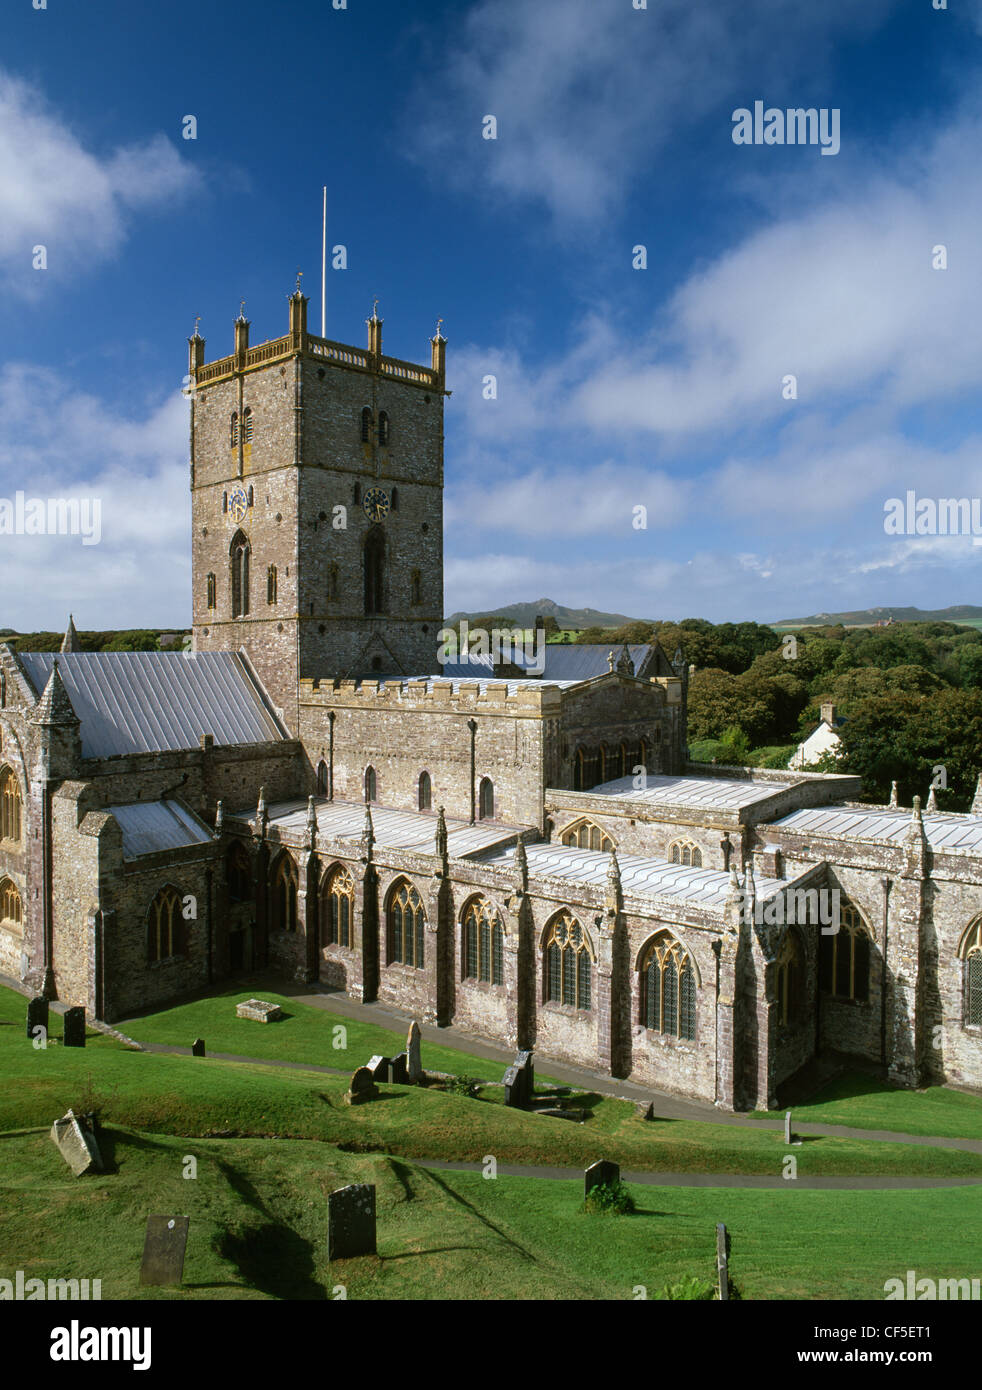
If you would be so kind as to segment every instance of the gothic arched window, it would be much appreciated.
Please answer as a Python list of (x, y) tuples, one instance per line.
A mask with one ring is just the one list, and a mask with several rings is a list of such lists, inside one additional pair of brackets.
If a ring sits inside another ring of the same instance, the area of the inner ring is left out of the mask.
[(592, 957), (588, 938), (580, 924), (569, 911), (564, 910), (547, 926), (543, 940), (543, 961), (544, 991), (546, 1000), (588, 1010), (591, 1006)]
[(699, 868), (702, 867), (702, 850), (690, 840), (679, 840), (671, 843), (669, 856), (672, 863)]
[(0, 924), (20, 934), (22, 930), (22, 920), (23, 916), (21, 896), (16, 886), (9, 877), (4, 877), (0, 883)]
[(243, 442), (246, 444), (251, 443), (253, 436), (253, 415), (250, 407), (245, 407), (243, 414), (242, 426)]
[(414, 569), (411, 573), (411, 604), (415, 606), (421, 604), (421, 573), (419, 569)]
[(229, 444), (231, 448), (237, 447), (239, 438), (239, 421), (237, 412), (233, 412), (230, 418), (230, 429)]
[(372, 410), (367, 406), (362, 409), (361, 416), (361, 438), (362, 442), (366, 443), (370, 442), (372, 426)]
[(346, 867), (338, 866), (325, 882), (323, 902), (325, 917), (325, 941), (349, 949), (353, 942), (354, 900), (354, 884), (350, 873)]
[(427, 811), (431, 810), (432, 798), (431, 780), (428, 772), (424, 771), (420, 773), (418, 784), (418, 809), (421, 811)]
[(378, 442), (380, 446), (387, 446), (389, 443), (389, 418), (387, 412), (380, 411), (378, 419)]
[(148, 959), (152, 962), (165, 960), (187, 953), (184, 938), (184, 925), (181, 896), (173, 886), (167, 885), (160, 890), (151, 902), (148, 912)]
[(839, 922), (838, 931), (821, 934), (819, 950), (819, 985), (824, 992), (836, 997), (866, 1002), (869, 994), (871, 939), (865, 923), (857, 910), (843, 895), (840, 899)]
[(273, 880), (272, 904), (272, 927), (274, 931), (289, 932), (296, 932), (298, 925), (297, 908), (298, 886), (298, 869), (290, 854), (284, 853), (277, 862)]
[(964, 962), (964, 987), (963, 1026), (982, 1026), (982, 917), (966, 931), (959, 949), (959, 956)]
[(465, 978), (475, 979), (499, 986), (504, 985), (503, 954), (503, 940), (504, 932), (500, 916), (487, 899), (480, 897), (472, 900), (465, 911), (462, 924), (463, 934), (463, 969)]
[(640, 1022), (645, 1028), (665, 1034), (691, 1040), (695, 1039), (696, 1009), (696, 978), (691, 958), (679, 942), (668, 933), (660, 933), (651, 943), (642, 957), (640, 965)]
[(277, 595), (277, 567), (274, 565), (269, 565), (267, 575), (267, 602), (271, 605), (276, 604), (278, 600)]
[(367, 535), (364, 548), (364, 607), (366, 615), (381, 614), (384, 610), (384, 590), (385, 544), (384, 532), (380, 526), (373, 526)]
[(400, 963), (422, 969), (424, 965), (424, 945), (425, 913), (419, 895), (414, 887), (405, 880), (399, 880), (391, 890), (387, 915), (388, 963)]
[(206, 580), (207, 600), (207, 607), (213, 610), (216, 606), (216, 577), (214, 573), (209, 573)]
[(316, 786), (317, 794), (326, 796), (328, 792), (328, 769), (325, 761), (322, 758), (317, 765), (316, 776)]
[(789, 929), (776, 958), (778, 1022), (783, 1025), (794, 1024), (797, 1019), (801, 981), (801, 956), (796, 933)]
[(0, 774), (0, 839), (18, 842), (21, 838), (22, 801), (18, 781), (12, 770), (5, 766)]
[(494, 788), (492, 780), (486, 777), (481, 779), (479, 790), (479, 804), (478, 819), (494, 819)]
[(367, 803), (375, 802), (377, 791), (377, 781), (375, 769), (371, 766), (367, 766), (364, 775), (364, 798)]
[(583, 819), (567, 827), (560, 835), (560, 843), (565, 846), (583, 848), (606, 852), (614, 848), (614, 843), (608, 834), (591, 821)]
[(242, 531), (238, 531), (233, 538), (230, 547), (230, 581), (233, 618), (245, 616), (250, 612), (249, 595), (249, 580), (250, 546), (248, 540)]
[(236, 842), (229, 848), (226, 864), (227, 881), (230, 900), (236, 903), (247, 902), (253, 897), (252, 864), (248, 853), (242, 844)]

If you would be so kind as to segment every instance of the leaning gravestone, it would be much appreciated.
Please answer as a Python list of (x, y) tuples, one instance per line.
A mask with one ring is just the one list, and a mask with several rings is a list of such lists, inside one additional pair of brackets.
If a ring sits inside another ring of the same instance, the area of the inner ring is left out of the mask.
[(377, 1098), (379, 1093), (371, 1072), (368, 1067), (364, 1066), (357, 1068), (352, 1076), (349, 1089), (345, 1097), (347, 1104), (354, 1105)]
[(729, 1237), (724, 1223), (718, 1223), (716, 1227), (717, 1237), (717, 1258), (718, 1292), (720, 1301), (729, 1301), (729, 1282), (728, 1269)]
[(65, 1116), (53, 1123), (50, 1138), (56, 1143), (62, 1156), (71, 1168), (76, 1177), (92, 1172), (103, 1171), (100, 1152), (90, 1122), (84, 1123), (70, 1108)]
[(610, 1186), (620, 1181), (620, 1169), (617, 1163), (604, 1160), (596, 1162), (586, 1169), (584, 1173), (584, 1196), (588, 1197), (591, 1191), (596, 1187), (605, 1185)]
[(390, 1059), (381, 1055), (374, 1055), (369, 1061), (367, 1066), (373, 1080), (376, 1084), (382, 1082), (388, 1082), (389, 1078), (390, 1064)]
[(410, 1025), (407, 1035), (406, 1053), (409, 1084), (417, 1084), (422, 1078), (423, 1073), (421, 1063), (421, 1037), (419, 1025), (414, 1019)]
[(524, 1074), (517, 1066), (511, 1066), (505, 1072), (503, 1081), (505, 1096), (505, 1105), (511, 1107), (520, 1107), (524, 1102)]
[(789, 1109), (785, 1114), (784, 1133), (784, 1141), (786, 1145), (790, 1145), (793, 1141), (792, 1128), (792, 1113)]
[(205, 1039), (198, 1038), (193, 1041), (191, 1050), (194, 1057), (204, 1057), (206, 1053)]
[(409, 1084), (409, 1078), (407, 1060), (407, 1054), (404, 1052), (397, 1055), (391, 1059), (391, 1080), (393, 1084)]
[(256, 999), (249, 999), (238, 1004), (236, 1008), (237, 1017), (248, 1019), (265, 1023), (278, 1020), (282, 1017), (282, 1008), (277, 1004)]
[(152, 1214), (148, 1219), (140, 1276), (140, 1284), (157, 1286), (180, 1285), (182, 1278), (189, 1224), (189, 1216), (170, 1217)]
[(85, 1011), (84, 1007), (73, 1007), (66, 1010), (64, 1015), (63, 1042), (64, 1047), (84, 1047), (86, 1043), (86, 1034)]
[(355, 1184), (335, 1191), (328, 1197), (328, 1259), (334, 1260), (376, 1253), (376, 1188), (374, 1184)]
[(27, 1037), (33, 1040), (35, 1036), (35, 1029), (40, 1026), (47, 1035), (49, 1010), (48, 1001), (44, 996), (35, 996), (28, 1002), (27, 1011)]

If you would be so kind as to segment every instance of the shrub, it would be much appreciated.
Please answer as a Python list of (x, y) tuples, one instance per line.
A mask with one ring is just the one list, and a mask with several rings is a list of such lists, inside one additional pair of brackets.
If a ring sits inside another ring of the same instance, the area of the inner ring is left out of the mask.
[(624, 1183), (619, 1180), (613, 1183), (595, 1186), (584, 1201), (582, 1210), (587, 1214), (606, 1215), (615, 1215), (631, 1213), (635, 1211), (635, 1203)]
[(717, 1296), (717, 1286), (714, 1282), (699, 1278), (693, 1275), (687, 1275), (664, 1288), (654, 1296), (656, 1300), (681, 1301), (713, 1301)]

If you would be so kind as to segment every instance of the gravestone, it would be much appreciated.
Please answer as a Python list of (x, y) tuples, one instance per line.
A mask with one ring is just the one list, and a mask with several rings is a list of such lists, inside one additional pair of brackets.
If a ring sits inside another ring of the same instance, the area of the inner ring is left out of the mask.
[(203, 1057), (206, 1055), (205, 1040), (201, 1038), (196, 1038), (192, 1044), (192, 1056), (197, 1057)]
[(584, 1173), (584, 1196), (588, 1197), (593, 1188), (604, 1185), (612, 1185), (620, 1181), (620, 1171), (619, 1164), (609, 1161), (601, 1160), (596, 1162), (586, 1169)]
[(92, 1127), (91, 1117), (77, 1117), (71, 1109), (61, 1118), (53, 1123), (50, 1136), (76, 1177), (92, 1172), (103, 1172), (101, 1157)]
[(388, 1082), (391, 1063), (389, 1058), (379, 1055), (374, 1055), (368, 1062), (368, 1069), (375, 1083), (384, 1082)]
[(636, 1107), (635, 1114), (641, 1119), (647, 1121), (655, 1120), (654, 1107), (653, 1102), (640, 1102)]
[(785, 1114), (784, 1131), (784, 1141), (786, 1145), (790, 1145), (793, 1139), (792, 1130), (792, 1113), (789, 1109)]
[(514, 1065), (522, 1070), (524, 1078), (524, 1085), (525, 1089), (524, 1104), (530, 1103), (534, 1096), (535, 1087), (533, 1053), (530, 1049), (516, 1053)]
[(354, 1105), (377, 1098), (379, 1094), (378, 1088), (375, 1084), (372, 1074), (368, 1067), (362, 1065), (352, 1075), (349, 1089), (345, 1097), (347, 1104)]
[(718, 1223), (716, 1228), (717, 1236), (717, 1265), (719, 1300), (728, 1302), (728, 1267), (729, 1237), (724, 1223)]
[(523, 1072), (515, 1066), (511, 1066), (506, 1071), (503, 1080), (506, 1106), (519, 1107), (523, 1104), (524, 1087)]
[(180, 1285), (182, 1278), (189, 1224), (189, 1216), (168, 1217), (161, 1215), (151, 1215), (148, 1219), (140, 1276), (140, 1284), (158, 1286)]
[(393, 1084), (409, 1084), (409, 1078), (407, 1060), (407, 1054), (404, 1052), (395, 1056), (391, 1060), (391, 1080)]
[(35, 1034), (34, 1030), (38, 1027), (42, 1027), (47, 1035), (49, 1009), (48, 1000), (42, 996), (35, 996), (28, 1002), (27, 1011), (27, 1037), (33, 1040)]
[(282, 1008), (277, 1004), (257, 999), (249, 999), (238, 1004), (236, 1008), (237, 1017), (248, 1019), (265, 1023), (278, 1020), (282, 1017)]
[(328, 1260), (343, 1259), (376, 1253), (376, 1188), (374, 1184), (355, 1184), (332, 1192), (328, 1198)]
[(64, 1047), (84, 1047), (86, 1043), (85, 1007), (73, 1007), (66, 1010), (64, 1015), (63, 1042)]
[(421, 1037), (419, 1025), (414, 1019), (410, 1025), (407, 1035), (406, 1051), (408, 1076), (410, 1084), (416, 1084), (422, 1079), (423, 1073), (421, 1063)]

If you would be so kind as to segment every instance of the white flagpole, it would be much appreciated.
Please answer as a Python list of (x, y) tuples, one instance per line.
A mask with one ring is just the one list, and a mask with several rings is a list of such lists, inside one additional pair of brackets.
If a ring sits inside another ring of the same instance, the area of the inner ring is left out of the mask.
[(326, 337), (326, 232), (327, 210), (326, 185), (323, 189), (322, 249), (322, 283), (321, 306), (321, 338)]

